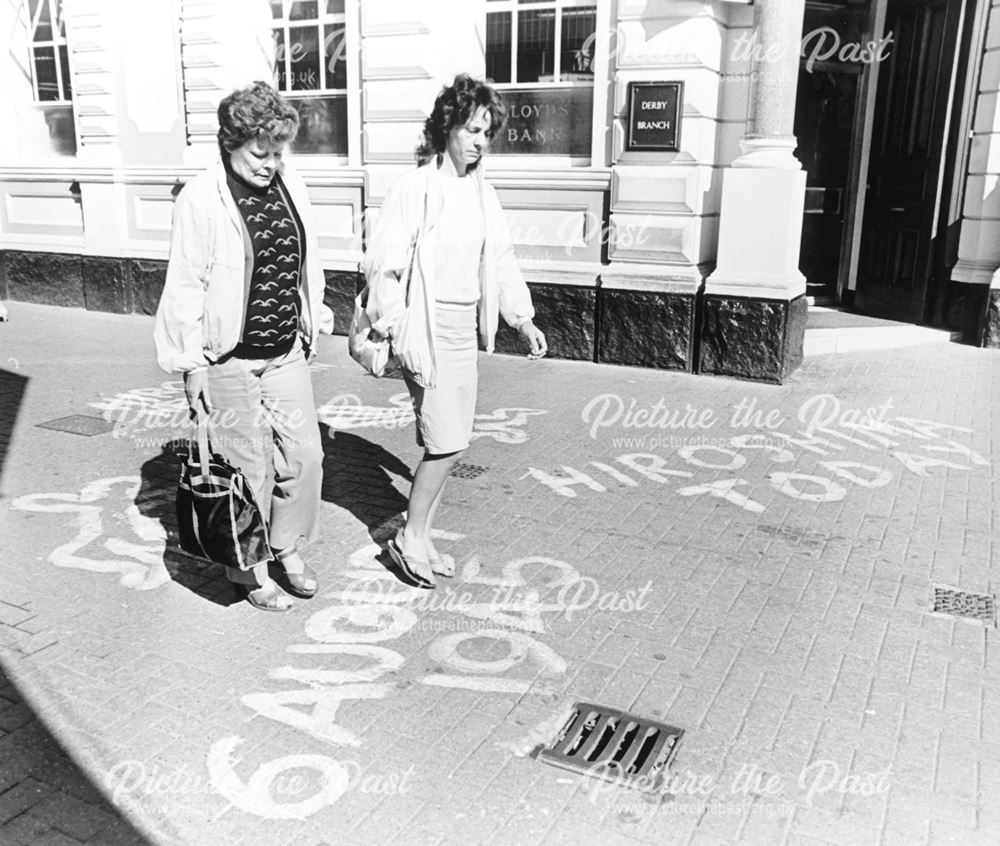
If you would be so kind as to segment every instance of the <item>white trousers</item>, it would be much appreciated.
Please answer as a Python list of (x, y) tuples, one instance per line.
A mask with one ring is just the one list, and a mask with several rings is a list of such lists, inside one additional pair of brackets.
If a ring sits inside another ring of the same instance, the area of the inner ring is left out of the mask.
[[(278, 550), (311, 542), (316, 538), (321, 497), (323, 453), (310, 375), (300, 339), (289, 353), (272, 359), (249, 360), (230, 358), (209, 366), (209, 392), (213, 410), (212, 447), (243, 472), (251, 485), (262, 514), (269, 515), (268, 526), (271, 546)], [(246, 572), (225, 568), (230, 581), (260, 587), (267, 577), (267, 566), (262, 564)]]

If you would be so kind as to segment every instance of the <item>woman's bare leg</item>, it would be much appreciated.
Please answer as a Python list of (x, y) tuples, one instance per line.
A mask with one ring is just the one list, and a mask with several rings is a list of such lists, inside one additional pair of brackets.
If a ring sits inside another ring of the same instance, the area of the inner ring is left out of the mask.
[[(445, 484), (452, 468), (465, 451), (442, 455), (425, 455), (415, 471), (408, 504), (407, 517), (401, 540), (403, 555), (412, 556), (422, 562), (427, 562), (434, 549), (430, 536), (434, 516), (442, 497)], [(426, 577), (431, 578), (430, 568), (416, 566), (417, 572)]]

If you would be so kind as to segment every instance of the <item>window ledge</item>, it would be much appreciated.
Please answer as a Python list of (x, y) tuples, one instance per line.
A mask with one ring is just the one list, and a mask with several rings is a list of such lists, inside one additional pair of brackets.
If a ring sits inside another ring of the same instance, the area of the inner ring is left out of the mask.
[(558, 166), (546, 165), (530, 169), (523, 167), (523, 159), (517, 168), (507, 168), (497, 167), (495, 158), (489, 163), (485, 172), (486, 179), (496, 188), (525, 188), (555, 190), (606, 190), (610, 187), (611, 168), (581, 167), (572, 167), (564, 163)]
[(348, 165), (345, 161), (327, 158), (322, 161), (309, 160), (315, 158), (310, 156), (297, 156), (288, 158), (288, 163), (294, 170), (297, 175), (310, 185), (322, 186), (356, 187), (360, 188), (364, 186), (365, 176), (364, 168)]

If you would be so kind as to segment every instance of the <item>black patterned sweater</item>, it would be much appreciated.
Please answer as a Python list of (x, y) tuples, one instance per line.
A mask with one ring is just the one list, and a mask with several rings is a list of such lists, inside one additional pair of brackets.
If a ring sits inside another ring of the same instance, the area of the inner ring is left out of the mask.
[(268, 188), (260, 188), (247, 183), (227, 168), (227, 182), (254, 250), (252, 270), (240, 342), (231, 354), (236, 358), (251, 359), (274, 358), (285, 354), (293, 348), (299, 321), (299, 288), (304, 248), (303, 230), (301, 221), (280, 176), (276, 176)]

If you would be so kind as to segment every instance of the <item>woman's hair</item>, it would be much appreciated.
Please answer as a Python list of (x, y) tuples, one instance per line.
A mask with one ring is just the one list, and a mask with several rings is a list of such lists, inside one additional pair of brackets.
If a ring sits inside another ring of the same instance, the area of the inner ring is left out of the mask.
[(235, 90), (220, 102), (217, 113), (219, 126), (218, 141), (221, 150), (225, 153), (230, 153), (252, 140), (259, 138), (272, 143), (287, 143), (293, 140), (298, 130), (299, 118), (296, 110), (269, 85), (262, 81), (256, 81), (246, 88)]
[(423, 129), (424, 139), (415, 152), (418, 164), (424, 164), (445, 152), (449, 133), (457, 126), (464, 126), (479, 107), (485, 107), (491, 118), (491, 123), (487, 135), (491, 138), (501, 129), (506, 118), (506, 110), (500, 94), (489, 83), (473, 78), (470, 74), (461, 73), (456, 76), (452, 85), (444, 87), (436, 98), (431, 114), (426, 120)]

